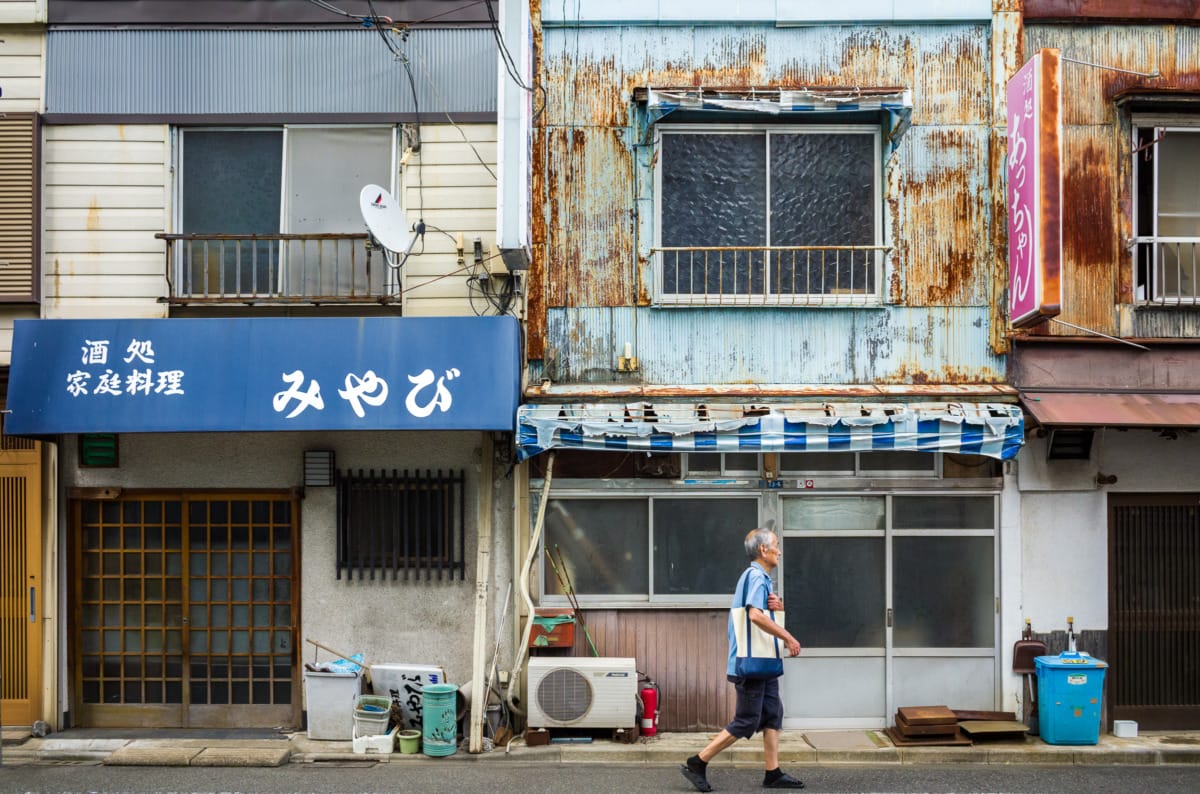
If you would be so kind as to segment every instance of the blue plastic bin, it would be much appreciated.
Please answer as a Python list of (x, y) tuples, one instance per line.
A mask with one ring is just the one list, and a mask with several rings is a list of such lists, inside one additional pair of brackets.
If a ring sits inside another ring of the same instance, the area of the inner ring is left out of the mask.
[(1035, 667), (1038, 680), (1038, 713), (1040, 736), (1046, 743), (1056, 745), (1093, 745), (1099, 742), (1100, 718), (1104, 679), (1107, 664), (1085, 653), (1065, 652), (1057, 656), (1040, 656), (1035, 658)]

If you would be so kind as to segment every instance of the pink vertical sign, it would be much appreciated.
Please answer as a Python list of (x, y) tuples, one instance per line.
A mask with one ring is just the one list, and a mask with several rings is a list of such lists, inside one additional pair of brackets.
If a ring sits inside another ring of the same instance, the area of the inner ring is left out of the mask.
[(1061, 142), (1060, 63), (1058, 50), (1043, 49), (1026, 63), (1007, 84), (1008, 150), (1007, 165), (1008, 253), (1009, 277), (1009, 314), (1012, 327), (1028, 327), (1060, 313), (1061, 225)]

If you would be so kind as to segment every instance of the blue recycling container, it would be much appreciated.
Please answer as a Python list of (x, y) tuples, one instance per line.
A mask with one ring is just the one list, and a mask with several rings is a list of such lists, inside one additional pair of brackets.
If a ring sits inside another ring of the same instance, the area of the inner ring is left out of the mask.
[(1046, 743), (1054, 745), (1095, 745), (1099, 740), (1103, 686), (1107, 663), (1082, 652), (1065, 652), (1057, 656), (1035, 656), (1035, 666), (1038, 682), (1038, 715), (1040, 736)]
[(442, 757), (454, 754), (457, 748), (456, 698), (458, 687), (451, 684), (428, 684), (423, 687), (422, 696), (422, 748), (425, 755), (435, 757)]

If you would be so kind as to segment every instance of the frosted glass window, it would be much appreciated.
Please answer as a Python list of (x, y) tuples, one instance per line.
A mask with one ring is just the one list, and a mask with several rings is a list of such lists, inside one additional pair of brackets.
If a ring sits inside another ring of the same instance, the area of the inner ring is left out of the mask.
[(875, 648), (884, 646), (885, 618), (885, 550), (883, 537), (819, 538), (789, 536), (784, 539), (783, 570), (783, 594), (788, 628), (804, 647)]
[(877, 496), (858, 496), (836, 497), (813, 496), (788, 498), (783, 501), (784, 528), (791, 530), (882, 530), (885, 526), (885, 498)]
[(654, 503), (654, 591), (656, 595), (732, 595), (738, 578), (748, 563), (744, 551), (744, 536), (756, 526), (758, 504), (756, 499), (695, 499), (655, 498)]
[[(648, 550), (648, 513), (645, 499), (550, 499), (545, 515), (545, 549), (551, 552), (560, 550), (565, 563), (565, 573), (577, 593), (601, 595), (647, 594), (649, 581)], [(542, 573), (546, 594), (564, 594), (551, 564), (544, 560)]]
[[(665, 250), (660, 253), (662, 293), (729, 297), (810, 294), (876, 294), (876, 251), (837, 250), (837, 246), (871, 246), (879, 244), (878, 130), (872, 127), (830, 128), (775, 130), (704, 131), (662, 128), (659, 153), (660, 187), (660, 244)], [(817, 250), (767, 252), (766, 248), (814, 246)]]
[(893, 640), (896, 647), (993, 647), (995, 623), (994, 537), (931, 537), (898, 537), (894, 539), (893, 554), (894, 587), (893, 600), (895, 614)]

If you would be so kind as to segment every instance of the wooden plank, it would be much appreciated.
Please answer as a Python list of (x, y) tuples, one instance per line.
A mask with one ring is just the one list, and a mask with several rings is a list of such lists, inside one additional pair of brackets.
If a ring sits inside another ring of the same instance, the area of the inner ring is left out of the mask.
[(992, 711), (964, 710), (954, 709), (953, 712), (958, 721), (1016, 721), (1016, 716), (1015, 712), (1003, 711)]
[(972, 746), (972, 740), (960, 732), (950, 735), (942, 736), (906, 737), (893, 727), (888, 727), (885, 732), (895, 745), (899, 747), (924, 746)]
[(903, 735), (910, 737), (917, 736), (923, 736), (952, 735), (958, 730), (958, 723), (931, 724), (925, 725), (919, 724), (915, 725), (908, 723), (901, 714), (897, 713), (895, 722), (897, 727)]
[(902, 707), (897, 709), (897, 714), (902, 717), (907, 724), (914, 725), (957, 724), (957, 717), (946, 705), (936, 705), (934, 706), (918, 706)]

